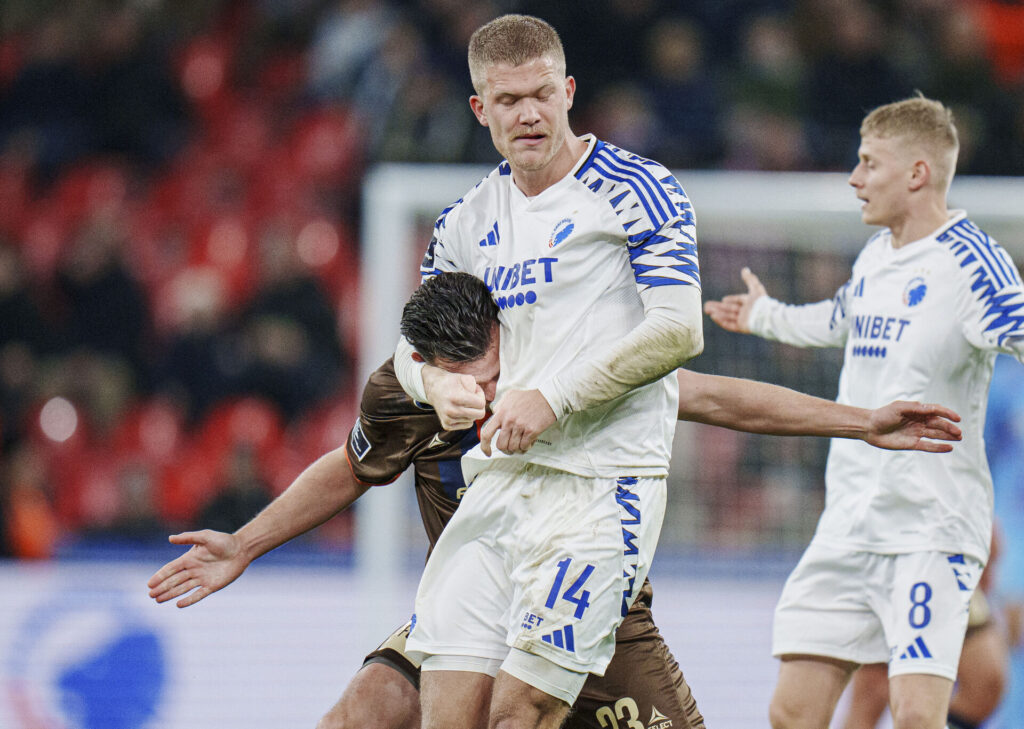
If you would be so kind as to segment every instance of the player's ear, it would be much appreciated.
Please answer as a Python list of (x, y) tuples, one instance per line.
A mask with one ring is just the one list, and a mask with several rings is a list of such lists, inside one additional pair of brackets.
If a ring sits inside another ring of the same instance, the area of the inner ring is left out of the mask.
[(472, 110), (478, 121), (482, 126), (487, 127), (488, 123), (482, 98), (477, 95), (473, 95), (468, 99)]
[(425, 359), (418, 352), (414, 351), (411, 354), (412, 359), (417, 362), (425, 362)]
[(575, 80), (573, 76), (567, 76), (565, 80), (565, 90), (567, 98), (567, 108), (570, 109), (572, 108), (576, 85)]
[(913, 165), (909, 182), (909, 190), (916, 191), (928, 185), (931, 178), (931, 168), (927, 161), (923, 159), (918, 159)]

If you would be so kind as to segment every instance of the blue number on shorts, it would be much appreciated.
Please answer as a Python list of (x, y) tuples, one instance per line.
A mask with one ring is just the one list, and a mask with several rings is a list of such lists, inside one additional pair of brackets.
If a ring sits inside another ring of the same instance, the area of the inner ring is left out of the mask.
[(909, 622), (912, 628), (922, 628), (926, 626), (930, 623), (931, 615), (931, 611), (927, 604), (932, 596), (932, 589), (928, 583), (924, 582), (918, 582), (911, 587), (910, 596), (912, 606), (909, 612)]
[[(594, 570), (594, 565), (586, 565), (582, 573), (562, 595), (562, 599), (577, 605), (574, 615), (575, 619), (580, 619), (589, 604), (590, 591), (581, 589)], [(571, 558), (566, 558), (556, 564), (559, 568), (545, 604), (548, 609), (553, 608), (571, 562)]]

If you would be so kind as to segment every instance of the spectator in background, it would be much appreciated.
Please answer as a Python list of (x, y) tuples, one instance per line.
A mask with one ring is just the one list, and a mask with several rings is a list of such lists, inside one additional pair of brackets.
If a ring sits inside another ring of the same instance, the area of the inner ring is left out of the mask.
[(223, 476), (223, 481), (216, 494), (203, 508), (196, 521), (205, 528), (232, 533), (249, 521), (271, 502), (270, 489), (260, 474), (257, 451), (251, 444), (240, 442), (233, 446), (226, 460)]
[(320, 18), (308, 52), (308, 79), (309, 89), (314, 98), (320, 101), (342, 100), (350, 98), (361, 75), (374, 61), (380, 47), (385, 41), (394, 22), (395, 10), (389, 3), (376, 0), (334, 0), (329, 9)]
[(84, 20), (71, 8), (55, 6), (39, 25), (29, 31), (28, 58), (20, 68), (11, 84), (0, 97), (0, 149), (16, 140), (31, 150), (36, 176), (44, 184), (53, 182), (63, 167), (94, 151), (95, 143), (90, 122), (91, 87), (82, 67), (79, 49), (89, 38), (80, 32)]
[(646, 52), (646, 72), (643, 81), (659, 126), (658, 142), (651, 154), (670, 167), (704, 167), (720, 158), (722, 150), (721, 125), (722, 92), (714, 69), (707, 64), (704, 45), (705, 40), (701, 27), (684, 18), (667, 18), (656, 23), (647, 37)]
[(226, 285), (214, 269), (201, 267), (189, 267), (184, 269), (167, 284), (160, 293), (170, 314), (172, 326), (163, 343), (163, 350), (157, 365), (157, 390), (181, 405), (187, 414), (187, 421), (194, 426), (219, 399), (235, 393), (242, 365), (227, 326)]
[(805, 51), (809, 53), (808, 65), (809, 71), (802, 104), (807, 113), (815, 168), (827, 170), (845, 170), (856, 159), (859, 140), (856, 131), (865, 111), (913, 93), (913, 85), (906, 81), (888, 53), (893, 36), (875, 7), (864, 0), (802, 0), (800, 16)]
[(149, 378), (149, 346), (152, 342), (151, 315), (145, 293), (123, 260), (124, 239), (128, 232), (122, 221), (98, 219), (86, 222), (72, 242), (69, 252), (61, 262), (57, 278), (58, 291), (62, 296), (63, 312), (62, 341), (67, 350), (77, 350), (94, 355), (104, 355), (121, 361), (130, 367), (138, 384), (147, 383)]
[(31, 291), (18, 251), (4, 240), (0, 240), (0, 459), (22, 436), (21, 424), (32, 398), (32, 383), (40, 358), (53, 349), (54, 343), (51, 328)]
[(185, 99), (172, 78), (163, 44), (152, 28), (147, 28), (141, 5), (119, 3), (119, 7), (103, 9), (101, 19), (97, 23), (97, 38), (92, 50), (94, 94), (90, 104), (98, 152), (121, 154), (148, 169), (163, 165), (184, 145), (189, 131)]
[(801, 170), (810, 167), (809, 149), (803, 127), (801, 90), (804, 82), (805, 68), (791, 20), (782, 14), (753, 15), (743, 30), (737, 61), (729, 73), (728, 95), (730, 103), (725, 122), (724, 165), (731, 168), (775, 170)]
[[(45, 559), (53, 556), (62, 530), (54, 505), (54, 495), (51, 488), (51, 476), (43, 455), (32, 445), (24, 444), (13, 452), (9, 458), (0, 463), (0, 514), (3, 518), (0, 535), (5, 534), (12, 556), (27, 559)], [(0, 543), (0, 553), (4, 549)]]
[(274, 403), (287, 420), (292, 420), (345, 382), (350, 360), (343, 352), (334, 308), (318, 279), (298, 260), (293, 238), (272, 227), (265, 230), (259, 242), (258, 279), (254, 295), (240, 318), (238, 327), (241, 351), (241, 389), (245, 392), (265, 397)]
[(662, 136), (660, 128), (661, 121), (653, 111), (650, 96), (646, 91), (634, 83), (625, 81), (603, 87), (588, 108), (586, 128), (598, 138), (615, 140), (619, 144), (642, 156), (651, 157), (655, 154)]
[(429, 66), (421, 66), (413, 70), (406, 80), (401, 91), (402, 103), (377, 122), (378, 132), (373, 158), (382, 161), (423, 162), (457, 162), (463, 160), (475, 130), (464, 112), (465, 99), (448, 77)]
[(937, 14), (926, 92), (935, 98), (944, 98), (953, 108), (961, 130), (962, 170), (965, 174), (1012, 174), (1011, 159), (998, 140), (1012, 136), (1013, 110), (1011, 97), (996, 82), (987, 53), (984, 34), (969, 6), (956, 4)]
[(129, 459), (117, 469), (116, 482), (118, 497), (118, 504), (112, 521), (107, 529), (111, 535), (139, 541), (154, 541), (161, 540), (168, 527), (159, 516), (155, 500), (155, 480), (152, 465), (141, 459)]
[(350, 97), (356, 112), (362, 116), (369, 134), (368, 147), (372, 152), (379, 144), (388, 123), (381, 121), (388, 119), (397, 108), (396, 102), (400, 97), (405, 104), (403, 92), (415, 81), (418, 73), (426, 67), (425, 41), (416, 26), (405, 18), (391, 24), (378, 47), (371, 62), (359, 74), (353, 86)]

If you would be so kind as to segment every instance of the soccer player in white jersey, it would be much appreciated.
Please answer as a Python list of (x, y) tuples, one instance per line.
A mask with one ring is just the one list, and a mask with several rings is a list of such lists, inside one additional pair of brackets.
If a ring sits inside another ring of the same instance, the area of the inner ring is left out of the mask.
[(888, 662), (891, 706), (896, 728), (943, 728), (968, 616), (968, 601), (989, 554), (993, 495), (982, 435), (988, 388), (996, 352), (1009, 352), (1024, 362), (1024, 288), (1016, 268), (1003, 249), (959, 211), (947, 209), (947, 194), (954, 172), (959, 143), (950, 111), (940, 103), (918, 96), (875, 109), (862, 122), (859, 161), (848, 180), (862, 203), (862, 221), (885, 228), (871, 237), (853, 265), (851, 278), (830, 301), (792, 307), (769, 298), (761, 282), (746, 268), (742, 273), (749, 291), (704, 305), (713, 320), (728, 330), (752, 333), (799, 346), (841, 346), (846, 348), (837, 401), (867, 408), (890, 399), (925, 399), (946, 403), (962, 415), (963, 444), (951, 453), (936, 457), (872, 450), (854, 442), (832, 441), (826, 471), (826, 505), (813, 540), (785, 586), (776, 610), (772, 650), (782, 661), (770, 713), (775, 728), (826, 727), (845, 684), (858, 664)]
[[(649, 569), (664, 513), (665, 483), (679, 393), (674, 370), (701, 351), (703, 344), (694, 216), (683, 190), (665, 167), (569, 129), (568, 114), (575, 90), (557, 33), (544, 20), (509, 14), (476, 30), (469, 45), (469, 64), (475, 92), (470, 107), (506, 160), (439, 218), (423, 266), (424, 277), (451, 270), (467, 271), (486, 281), (496, 297), (501, 317), (500, 377), (494, 413), (481, 432), (481, 444), (462, 459), (472, 484), (433, 552), (420, 583), (408, 648), (424, 656), (421, 689), (424, 726), (429, 729), (468, 726), (558, 727), (589, 672), (602, 674), (613, 652), (615, 630)], [(459, 390), (458, 376), (429, 374), (426, 388), (408, 347), (400, 345), (395, 365), (409, 394), (435, 405), (444, 419), (443, 393)], [(469, 382), (461, 404), (476, 404), (475, 418), (484, 416), (484, 401)]]

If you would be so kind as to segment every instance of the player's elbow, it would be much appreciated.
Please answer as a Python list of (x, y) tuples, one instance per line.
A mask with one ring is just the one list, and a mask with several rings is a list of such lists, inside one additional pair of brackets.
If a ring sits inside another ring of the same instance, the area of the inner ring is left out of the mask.
[(676, 329), (676, 345), (674, 349), (677, 355), (676, 367), (681, 366), (702, 353), (704, 348), (704, 342), (703, 333), (701, 328), (686, 324), (681, 324)]

